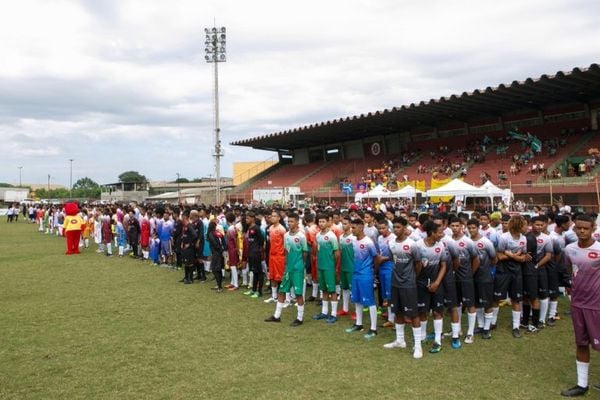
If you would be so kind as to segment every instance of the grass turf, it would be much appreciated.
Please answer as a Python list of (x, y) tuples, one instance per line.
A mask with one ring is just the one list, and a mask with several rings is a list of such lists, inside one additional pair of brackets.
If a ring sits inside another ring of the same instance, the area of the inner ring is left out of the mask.
[[(412, 360), (410, 348), (410, 328), (406, 329), (409, 349), (383, 350), (382, 345), (394, 339), (394, 332), (380, 328), (376, 338), (367, 343), (359, 333), (347, 334), (343, 330), (352, 323), (346, 316), (332, 326), (320, 321), (312, 321), (311, 316), (320, 310), (313, 304), (306, 304), (305, 325), (298, 328), (288, 327), (296, 312), (294, 306), (284, 310), (281, 324), (266, 323), (262, 320), (272, 314), (274, 307), (234, 292), (213, 293), (208, 284), (183, 285), (177, 282), (183, 274), (127, 258), (108, 258), (89, 249), (77, 256), (65, 256), (63, 239), (38, 233), (33, 225), (21, 222), (10, 224), (1, 221), (0, 229), (0, 399), (145, 398), (169, 399), (198, 398), (346, 398), (413, 398), (476, 399), (557, 398), (560, 390), (575, 384), (574, 345), (570, 319), (564, 318), (554, 327), (515, 341), (510, 334), (510, 308), (500, 310), (499, 328), (490, 341), (477, 340), (459, 350), (452, 350), (446, 339), (441, 354), (430, 355), (424, 344), (424, 359)], [(592, 364), (590, 383), (600, 382), (600, 373)], [(566, 303), (562, 300), (559, 309), (565, 311)], [(600, 398), (599, 391), (591, 395)]]

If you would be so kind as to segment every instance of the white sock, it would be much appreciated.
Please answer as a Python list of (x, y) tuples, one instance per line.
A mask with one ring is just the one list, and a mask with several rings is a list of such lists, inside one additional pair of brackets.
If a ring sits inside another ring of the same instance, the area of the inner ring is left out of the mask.
[(235, 266), (231, 266), (231, 283), (234, 287), (238, 287), (238, 274), (237, 267)]
[(85, 239), (84, 242), (85, 249), (86, 248), (90, 247), (89, 246), (89, 239)]
[(484, 316), (484, 322), (483, 329), (487, 331), (489, 331), (492, 323), (493, 317), (493, 313), (485, 313)]
[(356, 303), (355, 305), (356, 319), (356, 325), (358, 325), (362, 326), (363, 324), (363, 305), (359, 303)]
[(121, 256), (125, 255), (124, 254), (124, 248), (123, 246), (119, 246), (118, 249), (118, 254)]
[(369, 305), (370, 322), (371, 326), (370, 329), (374, 331), (376, 331), (377, 325), (377, 307), (374, 305), (370, 306)]
[(312, 284), (312, 297), (316, 298), (318, 294), (318, 283), (317, 283), (313, 281)]
[(271, 288), (272, 293), (272, 297), (273, 299), (277, 299), (277, 290), (278, 286), (276, 285), (272, 285)]
[(112, 243), (107, 243), (106, 247), (107, 249), (107, 254), (112, 255)]
[(586, 388), (588, 387), (588, 385), (589, 363), (584, 362), (576, 361), (577, 375), (577, 385), (581, 387)]
[(388, 321), (393, 323), (395, 320), (395, 314), (393, 312), (391, 307), (387, 307), (388, 313)]
[(253, 283), (254, 275), (255, 274), (251, 271), (249, 271), (248, 278), (249, 276), (248, 281), (248, 285), (251, 287)]
[(303, 321), (304, 311), (304, 305), (298, 305), (297, 310), (297, 318), (299, 321)]
[(404, 324), (397, 324), (396, 322), (395, 326), (396, 330), (396, 341), (402, 343), (400, 342), (405, 342)]
[(458, 320), (459, 325), (461, 324), (462, 320), (462, 306), (459, 305), (457, 308)]
[[(441, 344), (441, 338), (443, 327), (443, 319), (434, 319), (433, 323), (434, 327), (435, 341), (436, 343)], [(460, 326), (458, 328), (460, 331)]]
[(284, 304), (278, 301), (276, 304), (276, 309), (274, 314), (275, 318), (280, 318), (282, 313), (283, 305)]
[(454, 339), (459, 338), (460, 334), (461, 324), (459, 323), (451, 323), (452, 338)]
[(420, 325), (421, 335), (421, 340), (424, 341), (426, 340), (427, 332), (427, 327), (428, 321), (426, 320), (420, 322), (421, 326)]
[(243, 269), (242, 270), (242, 285), (247, 285), (248, 283), (248, 270), (249, 269), (245, 268)]
[(558, 301), (550, 301), (549, 304), (549, 318), (555, 318), (557, 311)]
[[(545, 322), (548, 311), (549, 305), (549, 300), (547, 297), (546, 299), (540, 300), (540, 320), (541, 322)], [(536, 322), (535, 320), (534, 323)]]
[(204, 267), (206, 272), (210, 272), (210, 268), (211, 262), (209, 261), (203, 261)]
[(337, 300), (335, 301), (331, 301), (331, 315), (332, 317), (336, 317), (337, 316), (337, 312), (338, 302)]
[(476, 309), (477, 325), (480, 329), (481, 328), (484, 326), (484, 309), (482, 308), (478, 308)]
[[(292, 299), (292, 293), (286, 293), (285, 301), (288, 303), (290, 303)], [(293, 291), (293, 288), (290, 289)]]
[(303, 279), (302, 298), (306, 298), (306, 279)]
[(471, 337), (474, 333), (475, 325), (477, 314), (475, 313), (468, 313), (468, 324), (467, 335), (471, 335)]
[(339, 296), (341, 293), (341, 287), (340, 285), (336, 285), (335, 290), (336, 294)]
[(499, 307), (493, 307), (492, 310), (492, 324), (495, 325), (497, 324), (497, 320), (499, 311)]
[(322, 300), (324, 298), (323, 294), (323, 290), (319, 290), (319, 296)]
[(324, 300), (322, 302), (322, 314), (328, 315), (328, 306), (329, 302)]
[(520, 323), (521, 312), (519, 311), (512, 311), (512, 328), (515, 329), (519, 329)]
[(343, 290), (342, 295), (343, 303), (342, 308), (344, 312), (348, 312), (349, 310), (350, 291), (348, 290)]
[(421, 328), (417, 328), (413, 327), (412, 329), (414, 341), (414, 345), (415, 349), (421, 347)]

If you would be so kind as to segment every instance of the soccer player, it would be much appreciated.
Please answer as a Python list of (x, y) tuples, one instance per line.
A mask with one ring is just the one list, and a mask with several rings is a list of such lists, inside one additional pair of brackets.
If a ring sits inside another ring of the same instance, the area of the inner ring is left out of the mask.
[(565, 232), (569, 230), (570, 218), (564, 215), (557, 215), (555, 218), (555, 224), (554, 228), (550, 233), (550, 238), (552, 242), (553, 250), (553, 256), (545, 268), (547, 287), (546, 293), (541, 293), (541, 295), (545, 294), (547, 298), (541, 300), (540, 309), (540, 322), (545, 323), (546, 319), (546, 315), (549, 309), (549, 315), (547, 325), (551, 327), (555, 325), (558, 304), (559, 290), (559, 272), (564, 266), (564, 251), (566, 244)]
[(228, 259), (228, 263), (231, 271), (231, 283), (226, 287), (230, 291), (238, 290), (238, 272), (237, 268), (240, 262), (239, 257), (239, 245), (238, 241), (239, 239), (238, 230), (235, 223), (236, 217), (233, 212), (228, 212), (226, 215), (226, 220), (229, 226), (226, 235)]
[[(543, 326), (540, 323), (540, 312), (539, 289), (540, 275), (545, 274), (544, 268), (552, 256), (553, 252), (552, 240), (544, 231), (546, 227), (547, 216), (535, 216), (531, 219), (532, 227), (532, 231), (526, 234), (528, 251), (532, 255), (532, 260), (524, 262), (523, 277), (523, 301), (522, 324), (530, 333), (535, 332)], [(532, 318), (530, 323), (530, 313)]]
[(261, 262), (262, 262), (264, 247), (264, 239), (260, 227), (256, 224), (255, 215), (253, 212), (247, 212), (246, 219), (248, 225), (247, 240), (248, 244), (247, 255), (247, 261), (248, 267), (253, 274), (252, 287), (251, 291), (248, 294), (253, 298), (262, 297), (262, 292), (264, 281), (264, 274)]
[(315, 223), (313, 214), (307, 213), (305, 215), (307, 243), (310, 249), (310, 270), (312, 289), (312, 295), (306, 300), (310, 302), (317, 299), (319, 289), (318, 284), (317, 257), (317, 247), (316, 237), (319, 232), (319, 227)]
[(290, 230), (285, 235), (284, 241), (285, 255), (285, 268), (279, 288), (278, 299), (274, 315), (264, 320), (267, 322), (280, 322), (286, 294), (291, 293), (292, 287), (296, 295), (297, 305), (297, 317), (290, 325), (296, 327), (303, 324), (304, 308), (304, 301), (303, 294), (305, 264), (307, 255), (309, 250), (307, 245), (306, 236), (299, 228), (299, 216), (294, 213), (290, 213), (286, 219)]
[(182, 228), (181, 247), (182, 261), (184, 268), (184, 275), (183, 284), (189, 284), (193, 283), (193, 274), (194, 264), (196, 257), (196, 251), (195, 247), (198, 237), (198, 232), (194, 229), (193, 224), (190, 220), (190, 215), (188, 211), (184, 211), (182, 215)]
[(383, 325), (384, 328), (393, 327), (395, 319), (394, 314), (389, 304), (391, 297), (391, 290), (392, 270), (394, 266), (393, 258), (391, 254), (389, 245), (396, 240), (396, 236), (392, 233), (390, 231), (387, 221), (383, 218), (377, 221), (377, 227), (379, 232), (378, 241), (378, 245), (379, 253), (382, 257), (382, 261), (378, 269), (379, 290), (381, 291), (382, 303), (383, 307), (387, 307), (388, 319)]
[[(462, 222), (457, 217), (451, 217), (449, 221), (452, 234), (452, 245), (450, 248), (450, 254), (459, 261), (453, 265), (455, 276), (457, 297), (463, 308), (466, 308), (468, 313), (468, 325), (467, 334), (465, 338), (465, 343), (469, 344), (473, 343), (476, 318), (475, 299), (475, 293), (473, 277), (480, 265), (480, 260), (473, 241), (464, 234)], [(461, 326), (459, 317), (459, 322), (451, 322), (452, 332), (452, 348), (457, 349), (461, 347), (459, 334)], [(462, 315), (459, 310), (458, 315)]]
[[(576, 344), (577, 385), (561, 392), (562, 396), (571, 397), (583, 395), (588, 391), (588, 380), (590, 356), (590, 346), (597, 351), (600, 351), (600, 243), (596, 242), (592, 236), (595, 226), (594, 220), (589, 215), (579, 215), (575, 222), (575, 229), (578, 239), (576, 243), (569, 244), (565, 249), (565, 265), (572, 270), (571, 301), (571, 312)], [(600, 389), (600, 384), (596, 384), (595, 388)]]
[(338, 316), (349, 315), (350, 291), (354, 267), (354, 242), (356, 238), (352, 233), (352, 228), (350, 216), (346, 214), (342, 216), (341, 221), (343, 232), (339, 239), (340, 245), (340, 252), (341, 264), (340, 279), (342, 294), (342, 309), (338, 314)]
[(351, 286), (351, 298), (356, 310), (356, 320), (355, 324), (345, 330), (348, 333), (363, 331), (363, 306), (368, 307), (370, 318), (370, 329), (363, 337), (368, 340), (374, 338), (377, 334), (377, 308), (375, 302), (373, 286), (374, 282), (374, 270), (375, 264), (380, 262), (378, 253), (374, 243), (364, 232), (365, 225), (363, 220), (359, 218), (352, 221), (352, 230), (356, 239), (354, 242), (354, 269)]
[(401, 217), (393, 219), (393, 227), (395, 239), (389, 246), (394, 262), (391, 278), (391, 301), (392, 309), (395, 315), (396, 340), (383, 346), (386, 348), (405, 348), (406, 344), (404, 336), (404, 324), (411, 324), (413, 333), (414, 345), (413, 357), (417, 359), (422, 358), (423, 354), (421, 344), (421, 334), (420, 321), (418, 316), (417, 291), (416, 277), (421, 273), (421, 253), (415, 242), (409, 238), (410, 232), (407, 227), (407, 221)]
[(520, 324), (522, 292), (523, 288), (522, 264), (526, 261), (530, 260), (531, 256), (527, 252), (526, 243), (526, 239), (522, 232), (523, 232), (527, 225), (525, 220), (521, 215), (516, 215), (511, 217), (507, 225), (508, 232), (502, 233), (499, 238), (499, 242), (497, 252), (498, 262), (494, 286), (494, 308), (498, 308), (498, 302), (505, 298), (505, 294), (508, 292), (512, 305), (512, 334), (514, 338), (520, 338), (521, 334), (519, 328)]
[(475, 302), (477, 309), (478, 327), (481, 331), (482, 339), (491, 339), (490, 329), (493, 316), (492, 310), (493, 298), (493, 282), (492, 267), (496, 262), (496, 253), (493, 243), (486, 237), (482, 236), (479, 227), (479, 221), (471, 218), (467, 223), (467, 228), (474, 245), (477, 250), (480, 263), (474, 274)]
[[(324, 214), (320, 214), (317, 219), (320, 231), (316, 236), (317, 246), (317, 260), (319, 288), (323, 292), (322, 307), (321, 313), (314, 315), (312, 319), (319, 320), (325, 320), (330, 324), (337, 322), (337, 295), (336, 290), (335, 267), (339, 260), (340, 256), (338, 240), (336, 236), (329, 228), (329, 217)], [(331, 315), (329, 315), (329, 302), (331, 302)]]
[(172, 232), (174, 228), (173, 220), (170, 220), (170, 215), (168, 211), (165, 211), (162, 219), (157, 222), (157, 233), (160, 240), (160, 256), (164, 259), (164, 263), (170, 268), (172, 261), (171, 236)]
[(284, 238), (287, 230), (280, 224), (280, 214), (275, 209), (271, 214), (271, 225), (268, 230), (269, 240), (269, 248), (268, 269), (271, 285), (272, 296), (265, 300), (265, 303), (272, 303), (277, 302), (278, 295), (277, 290), (285, 269), (285, 259)]
[(421, 328), (421, 336), (422, 340), (426, 338), (428, 312), (433, 310), (434, 326), (434, 342), (429, 353), (437, 353), (442, 350), (441, 343), (441, 339), (443, 324), (444, 293), (442, 282), (446, 274), (447, 264), (447, 257), (446, 248), (441, 240), (444, 235), (442, 226), (431, 221), (427, 221), (423, 226), (423, 228), (427, 234), (427, 237), (418, 241), (417, 246), (421, 252), (421, 261), (422, 267), (417, 279), (418, 310)]

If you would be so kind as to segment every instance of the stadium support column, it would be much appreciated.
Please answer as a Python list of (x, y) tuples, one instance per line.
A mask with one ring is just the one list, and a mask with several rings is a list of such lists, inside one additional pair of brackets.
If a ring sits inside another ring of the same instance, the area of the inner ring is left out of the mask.
[(226, 50), (225, 46), (226, 42), (226, 27), (205, 28), (206, 40), (205, 57), (206, 63), (214, 63), (214, 108), (215, 112), (214, 117), (214, 147), (213, 156), (215, 160), (215, 196), (217, 205), (221, 203), (220, 192), (221, 188), (220, 175), (220, 167), (221, 157), (223, 156), (222, 151), (220, 138), (219, 115), (218, 69), (218, 62), (226, 62)]

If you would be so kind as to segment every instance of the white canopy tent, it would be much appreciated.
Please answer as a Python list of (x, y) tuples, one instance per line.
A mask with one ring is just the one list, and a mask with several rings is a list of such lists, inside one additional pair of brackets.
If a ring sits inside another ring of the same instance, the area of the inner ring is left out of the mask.
[(376, 187), (369, 191), (365, 193), (357, 193), (355, 196), (355, 201), (361, 201), (362, 199), (369, 198), (369, 199), (376, 198), (377, 200), (381, 200), (381, 198), (391, 198), (395, 197), (391, 191), (385, 188), (381, 185), (377, 185)]
[(391, 193), (392, 196), (396, 198), (413, 198), (418, 194), (423, 194), (423, 192), (410, 185), (408, 185), (398, 190)]
[(455, 179), (444, 185), (435, 189), (428, 190), (425, 194), (429, 197), (442, 197), (453, 196), (476, 197), (491, 197), (486, 188), (479, 188), (475, 186), (469, 184), (459, 179)]
[(502, 189), (495, 185), (491, 181), (487, 180), (480, 188), (487, 189), (489, 198), (497, 197), (501, 197), (503, 202), (508, 205), (510, 205), (512, 198), (512, 193), (510, 189)]

